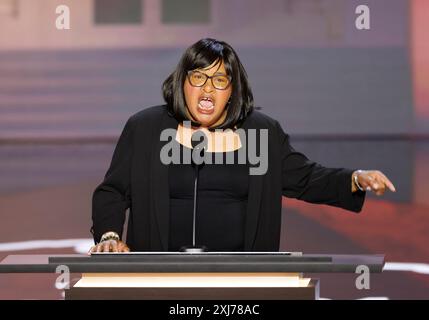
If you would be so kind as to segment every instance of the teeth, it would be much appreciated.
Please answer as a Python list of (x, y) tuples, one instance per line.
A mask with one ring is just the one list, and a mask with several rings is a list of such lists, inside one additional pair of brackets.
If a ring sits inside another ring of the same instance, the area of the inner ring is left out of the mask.
[(201, 97), (199, 102), (198, 104), (199, 108), (207, 111), (210, 110), (214, 109), (214, 105), (213, 100), (209, 97)]
[(204, 105), (199, 104), (200, 108), (206, 109), (210, 109), (214, 108), (214, 105), (212, 105), (208, 107), (202, 106)]

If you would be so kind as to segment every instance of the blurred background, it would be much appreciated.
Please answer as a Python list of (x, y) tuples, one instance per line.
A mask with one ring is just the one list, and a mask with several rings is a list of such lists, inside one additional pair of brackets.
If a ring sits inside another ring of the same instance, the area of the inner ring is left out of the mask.
[[(0, 260), (10, 254), (45, 253), (85, 253), (92, 244), (90, 232), (92, 192), (102, 180), (110, 162), (115, 144), (126, 121), (135, 112), (154, 105), (162, 104), (161, 87), (163, 80), (172, 72), (185, 49), (201, 38), (211, 37), (228, 42), (235, 48), (248, 73), (257, 105), (267, 114), (279, 120), (295, 148), (325, 166), (382, 170), (392, 181), (398, 191), (380, 198), (369, 195), (360, 214), (284, 198), (281, 249), (309, 253), (386, 253), (386, 270), (381, 274), (371, 276), (371, 290), (356, 290), (354, 274), (322, 274), (312, 275), (321, 279), (321, 296), (330, 299), (429, 299), (429, 201), (429, 99), (429, 1), (421, 0), (130, 0), (0, 0)], [(61, 291), (54, 288), (55, 275), (0, 274), (0, 299), (62, 299)], [(356, 6), (366, 4), (370, 10), (370, 30), (356, 29)], [(60, 4), (69, 7), (70, 29), (57, 29), (56, 20), (62, 14), (55, 12)]]

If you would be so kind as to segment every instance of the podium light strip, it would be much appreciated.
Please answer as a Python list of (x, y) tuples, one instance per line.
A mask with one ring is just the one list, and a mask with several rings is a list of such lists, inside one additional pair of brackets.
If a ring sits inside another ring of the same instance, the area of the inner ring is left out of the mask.
[(114, 287), (161, 288), (205, 288), (209, 287), (216, 288), (254, 288), (259, 287), (270, 288), (293, 287), (307, 287), (310, 282), (310, 278), (302, 278), (299, 276), (210, 276), (123, 276), (84, 276), (73, 287), (85, 287), (89, 288), (98, 287)]

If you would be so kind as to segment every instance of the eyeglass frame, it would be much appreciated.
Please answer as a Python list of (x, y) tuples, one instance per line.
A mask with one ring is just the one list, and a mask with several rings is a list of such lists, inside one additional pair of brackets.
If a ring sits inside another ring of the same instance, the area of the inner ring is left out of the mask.
[[(191, 70), (187, 71), (187, 77), (189, 82), (191, 86), (196, 87), (202, 87), (206, 84), (208, 79), (210, 79), (212, 85), (215, 89), (220, 90), (225, 90), (231, 85), (232, 81), (232, 77), (228, 75), (219, 74), (211, 76), (210, 76), (200, 71)], [(197, 72), (204, 75), (206, 78), (203, 84), (201, 85), (193, 85), (190, 79), (190, 74)], [(224, 88), (223, 89), (217, 88), (214, 84), (212, 79), (215, 77), (219, 77), (218, 76), (228, 77), (227, 78), (229, 82), (228, 85)]]

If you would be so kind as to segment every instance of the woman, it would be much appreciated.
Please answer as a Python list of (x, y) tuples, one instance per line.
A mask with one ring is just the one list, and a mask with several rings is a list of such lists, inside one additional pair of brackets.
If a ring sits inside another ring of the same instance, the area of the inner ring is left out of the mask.
[[(167, 142), (160, 138), (165, 130), (174, 130), (176, 137), (167, 143), (174, 144), (182, 160), (185, 153), (192, 150), (192, 135), (196, 132), (205, 132), (208, 141), (206, 153), (209, 157), (231, 157), (236, 160), (240, 151), (251, 142), (250, 130), (256, 130), (261, 138), (263, 133), (267, 133), (267, 142), (256, 139), (257, 150), (267, 150), (268, 165), (263, 174), (249, 174), (250, 161), (219, 164), (212, 162), (201, 167), (199, 174), (198, 199), (198, 210), (196, 220), (196, 243), (207, 247), (212, 251), (279, 251), (282, 195), (314, 203), (325, 204), (360, 213), (366, 192), (370, 190), (381, 196), (387, 188), (395, 192), (394, 186), (381, 171), (371, 171), (336, 168), (326, 168), (310, 160), (290, 146), (288, 137), (277, 121), (254, 109), (252, 92), (247, 80), (247, 75), (235, 51), (227, 43), (211, 39), (202, 39), (187, 49), (174, 72), (163, 83), (163, 93), (166, 105), (148, 108), (132, 116), (127, 122), (115, 149), (112, 161), (104, 180), (96, 189), (93, 196), (92, 231), (96, 245), (91, 248), (90, 252), (163, 251), (175, 251), (192, 243), (194, 168), (192, 164), (183, 162), (165, 164), (162, 160), (162, 151)], [(121, 240), (125, 217), (125, 210), (130, 209), (126, 241)], [(219, 143), (214, 129), (231, 129), (220, 132), (221, 136), (235, 142), (231, 144)], [(249, 135), (238, 135), (239, 131)]]

